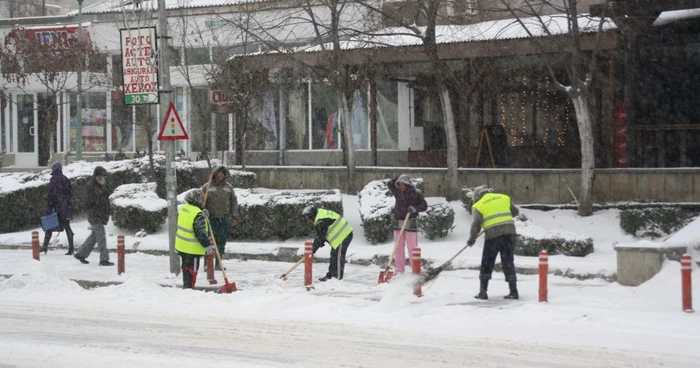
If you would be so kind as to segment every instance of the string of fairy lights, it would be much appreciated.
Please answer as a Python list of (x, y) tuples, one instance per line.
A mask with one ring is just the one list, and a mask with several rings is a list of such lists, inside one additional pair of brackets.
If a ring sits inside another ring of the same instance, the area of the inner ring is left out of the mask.
[[(532, 82), (526, 77), (522, 77), (522, 90), (518, 93), (501, 93), (499, 102), (500, 108), (500, 114), (499, 123), (506, 131), (509, 138), (509, 144), (513, 147), (530, 143), (556, 144), (559, 148), (565, 146), (571, 117), (570, 113), (572, 108), (570, 99), (557, 99), (550, 78), (539, 78), (536, 83)], [(535, 109), (535, 119), (537, 119), (537, 131), (531, 138), (533, 127), (532, 123), (533, 115), (533, 109)], [(512, 76), (502, 82), (504, 92), (508, 85), (513, 85), (514, 81)], [(562, 113), (562, 101), (564, 105)]]

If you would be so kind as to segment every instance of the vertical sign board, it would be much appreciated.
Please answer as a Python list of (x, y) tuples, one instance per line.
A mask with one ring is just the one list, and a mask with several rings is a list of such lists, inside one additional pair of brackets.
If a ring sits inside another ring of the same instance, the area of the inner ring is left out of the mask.
[(159, 104), (159, 97), (158, 93), (159, 87), (158, 70), (156, 64), (157, 38), (156, 33), (156, 27), (147, 27), (149, 28), (127, 29), (120, 29), (120, 38), (122, 62), (124, 85), (124, 101), (126, 105), (155, 104)]

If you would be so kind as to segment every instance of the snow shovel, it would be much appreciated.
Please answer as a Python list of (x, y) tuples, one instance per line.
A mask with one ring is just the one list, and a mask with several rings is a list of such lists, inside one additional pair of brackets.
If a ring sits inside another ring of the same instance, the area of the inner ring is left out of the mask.
[(405, 219), (400, 230), (399, 236), (397, 237), (392, 253), (386, 266), (384, 270), (380, 271), (378, 281), (378, 283), (384, 283), (390, 281), (393, 276), (394, 272), (389, 270), (394, 259), (396, 251), (398, 247), (399, 241), (403, 234), (411, 213), (407, 212)]
[[(283, 274), (279, 278), (285, 281), (287, 280), (287, 276), (303, 262), (305, 258), (302, 255), (302, 257), (296, 264)], [(305, 242), (305, 246), (311, 244), (311, 242)]]
[(210, 236), (214, 244), (213, 244), (216, 256), (222, 273), (224, 278), (225, 284), (219, 288), (218, 293), (230, 293), (234, 292), (238, 290), (236, 286), (235, 282), (231, 283), (228, 280), (226, 272), (224, 267), (222, 261), (214, 236), (213, 231), (209, 222), (208, 217), (205, 217), (209, 231)]
[[(471, 245), (466, 245), (450, 259), (438, 267), (431, 270), (426, 273), (421, 275), (421, 279), (418, 282), (421, 286), (433, 280), (438, 277), (438, 276), (446, 267), (450, 265), (453, 260), (463, 252), (467, 248)], [(484, 232), (483, 229), (477, 236), (477, 240)]]

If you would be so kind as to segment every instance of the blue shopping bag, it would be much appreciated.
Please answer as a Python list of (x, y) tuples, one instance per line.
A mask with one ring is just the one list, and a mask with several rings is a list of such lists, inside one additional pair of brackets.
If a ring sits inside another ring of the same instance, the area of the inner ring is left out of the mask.
[(54, 212), (50, 214), (45, 216), (41, 216), (41, 222), (42, 228), (45, 232), (48, 231), (60, 231), (59, 223), (57, 214), (58, 213)]

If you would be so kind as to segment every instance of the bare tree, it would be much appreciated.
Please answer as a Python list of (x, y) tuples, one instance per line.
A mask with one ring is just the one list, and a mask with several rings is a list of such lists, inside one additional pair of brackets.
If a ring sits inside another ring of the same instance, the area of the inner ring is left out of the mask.
[[(579, 198), (578, 214), (582, 216), (589, 216), (593, 213), (592, 191), (595, 174), (595, 159), (593, 125), (593, 112), (591, 108), (592, 89), (593, 79), (597, 72), (597, 55), (600, 48), (600, 37), (604, 29), (605, 21), (605, 13), (599, 20), (578, 14), (584, 2), (580, 0), (500, 0), (502, 4), (511, 14), (522, 28), (530, 37), (534, 37), (535, 32), (544, 34), (550, 37), (555, 36), (552, 25), (557, 23), (552, 16), (543, 16), (543, 11), (554, 11), (563, 14), (567, 27), (562, 47), (564, 54), (561, 63), (566, 72), (568, 83), (557, 78), (552, 66), (548, 65), (551, 77), (558, 89), (567, 95), (574, 107), (580, 137), (581, 155), (581, 190)], [(588, 33), (596, 32), (595, 45), (591, 53), (584, 52), (583, 37), (584, 32)]]
[(0, 47), (0, 65), (2, 65), (2, 76), (5, 81), (23, 90), (30, 85), (37, 82), (45, 89), (47, 97), (45, 103), (38, 108), (43, 112), (44, 120), (43, 126), (44, 132), (43, 136), (45, 140), (39, 144), (44, 145), (50, 149), (48, 161), (54, 161), (54, 135), (58, 118), (58, 93), (64, 90), (67, 84), (76, 74), (80, 65), (84, 65), (89, 72), (86, 79), (87, 89), (101, 85), (106, 83), (107, 57), (105, 53), (101, 53), (97, 46), (86, 37), (82, 40), (68, 37), (59, 37), (48, 40), (43, 37), (27, 37), (26, 30), (21, 27), (15, 27), (5, 38)]

